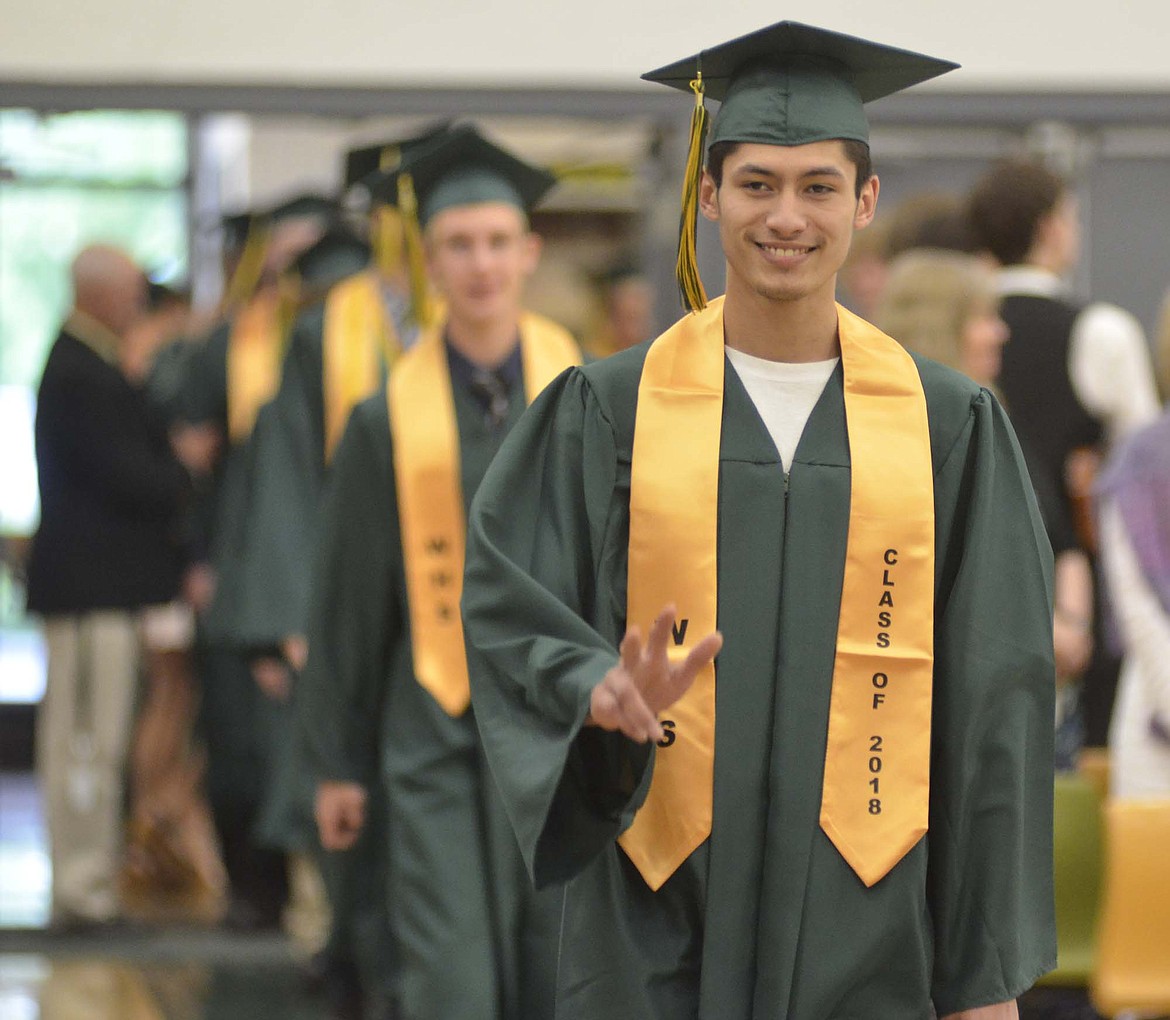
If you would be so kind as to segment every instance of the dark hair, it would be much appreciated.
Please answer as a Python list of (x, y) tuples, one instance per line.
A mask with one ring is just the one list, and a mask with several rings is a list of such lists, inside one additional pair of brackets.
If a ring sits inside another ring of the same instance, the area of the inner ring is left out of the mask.
[(1038, 163), (1020, 160), (1005, 160), (997, 163), (977, 182), (968, 200), (968, 215), (972, 232), (977, 244), (989, 251), (1003, 266), (1021, 263), (1033, 246), (1040, 221), (1055, 208), (1068, 187), (1065, 180)]
[[(841, 139), (847, 159), (854, 165), (856, 172), (855, 197), (860, 198), (863, 186), (874, 174), (869, 147), (867, 143), (851, 139)], [(741, 143), (732, 141), (722, 141), (712, 144), (707, 153), (706, 170), (712, 176), (717, 188), (721, 187), (724, 161)]]
[(907, 251), (924, 248), (972, 253), (978, 248), (972, 236), (964, 198), (947, 192), (928, 191), (913, 194), (898, 203), (886, 220), (887, 237), (885, 247), (885, 258), (890, 261)]

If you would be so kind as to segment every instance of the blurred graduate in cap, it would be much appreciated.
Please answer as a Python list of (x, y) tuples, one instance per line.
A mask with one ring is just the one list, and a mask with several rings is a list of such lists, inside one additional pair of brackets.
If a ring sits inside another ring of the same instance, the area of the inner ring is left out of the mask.
[(639, 267), (631, 262), (622, 262), (608, 269), (597, 281), (600, 299), (598, 321), (585, 345), (594, 357), (604, 357), (648, 339), (653, 331), (654, 288)]
[[(239, 607), (232, 623), (239, 641), (264, 654), (257, 677), (277, 695), (287, 684), (287, 672), (304, 666), (304, 621), (309, 594), (308, 583), (320, 498), (328, 464), (353, 406), (381, 387), (389, 366), (418, 331), (407, 289), (402, 221), (389, 200), (368, 199), (369, 251), (362, 252), (328, 241), (314, 265), (326, 273), (314, 281), (315, 299), (305, 303), (289, 330), (281, 378), (263, 454), (256, 463), (260, 497), (250, 508)], [(407, 152), (443, 134), (445, 125), (414, 135), (351, 151), (345, 161), (347, 194), (380, 166), (395, 167)]]
[[(217, 603), (211, 620), (234, 648), (242, 650), (249, 664), (253, 689), (260, 693), (261, 749), (259, 804), (252, 837), (264, 852), (288, 855), (295, 905), (288, 917), (302, 953), (316, 951), (310, 966), (323, 977), (332, 1000), (341, 1008), (358, 1003), (375, 1012), (384, 993), (389, 954), (380, 865), (368, 842), (346, 858), (322, 857), (313, 817), (314, 782), (306, 761), (301, 727), (297, 725), (299, 676), (306, 659), (305, 631), (311, 566), (317, 541), (321, 498), (330, 458), (352, 407), (383, 385), (387, 368), (416, 334), (402, 268), (401, 222), (379, 202), (369, 204), (369, 239), (358, 239), (334, 217), (329, 228), (289, 268), (282, 278), (280, 375), (274, 394), (259, 414), (246, 468), (248, 499), (237, 520), (232, 545), (232, 582)], [(424, 133), (347, 153), (344, 170), (347, 190), (380, 165), (397, 165), (403, 153), (443, 132), (431, 127)], [(328, 931), (321, 931), (316, 872), (320, 870), (333, 913)]]
[(238, 550), (249, 497), (251, 438), (259, 412), (277, 391), (287, 328), (297, 300), (284, 281), (291, 261), (318, 240), (337, 216), (337, 204), (324, 195), (305, 193), (292, 196), (272, 206), (231, 215), (222, 221), (226, 287), (216, 322), (204, 338), (180, 343), (187, 349), (168, 389), (167, 409), (177, 419), (215, 429), (222, 436), (217, 467), (199, 491), (195, 544), (202, 560), (188, 575), (187, 593), (200, 613), (196, 649), (200, 686), (201, 731), (207, 750), (207, 788), (231, 886), (230, 922), (246, 928), (278, 924), (287, 891), (283, 856), (256, 844), (255, 829), (263, 794), (266, 706), (250, 679), (247, 654), (235, 642), (231, 629), (239, 576)]
[[(305, 734), (320, 722), (300, 709), (314, 700), (302, 694), (312, 679), (300, 672), (305, 660), (304, 612), (319, 518), (319, 502), (329, 460), (352, 406), (383, 385), (387, 368), (418, 332), (410, 319), (401, 225), (395, 209), (358, 191), (369, 222), (365, 239), (338, 222), (293, 263), (291, 280), (298, 297), (279, 392), (262, 414), (252, 471), (257, 498), (247, 514), (239, 552), (243, 579), (233, 617), (239, 640), (253, 655), (253, 674), (279, 720), (258, 834), (261, 843), (292, 853), (294, 889), (312, 890), (314, 869), (320, 871), (329, 908), (329, 928), (323, 945), (310, 963), (336, 1015), (381, 1017), (387, 1008), (393, 966), (384, 882), (386, 838), (379, 810), (360, 841), (345, 852), (322, 852), (313, 817), (314, 780), (305, 756)], [(397, 165), (403, 152), (442, 131), (434, 128), (421, 136), (392, 140), (348, 152), (344, 170), (347, 197), (379, 166)]]
[[(1053, 668), (1050, 553), (1011, 428), (993, 396), (957, 373), (913, 354), (834, 302), (836, 279), (855, 231), (870, 224), (878, 196), (863, 104), (952, 69), (947, 62), (786, 21), (646, 75), (687, 92), (695, 103), (677, 272), (689, 313), (659, 338), (565, 375), (551, 385), (507, 439), (480, 488), (470, 515), (463, 600), (474, 710), (488, 761), (537, 887), (564, 885), (556, 1017), (925, 1020), (937, 1016), (1015, 1017), (1014, 998), (1055, 962), (1051, 844)], [(727, 294), (708, 301), (694, 265), (695, 213), (717, 222), (727, 265)], [(707, 97), (721, 101), (703, 164)]]
[[(388, 903), (396, 950), (397, 1016), (413, 1020), (551, 1017), (558, 898), (534, 899), (516, 844), (482, 757), (471, 712), (459, 608), (466, 510), (493, 455), (530, 402), (551, 379), (581, 359), (578, 349), (563, 327), (523, 310), (523, 287), (537, 265), (540, 242), (529, 230), (528, 213), (555, 181), (465, 125), (412, 155), (374, 182), (375, 194), (394, 200), (405, 219), (414, 277), (415, 315), (429, 326), (392, 368), (386, 389), (357, 406), (333, 457), (312, 589), (305, 709), (318, 784), (317, 819), (325, 847), (349, 847), (379, 809), (385, 809), (389, 834)], [(424, 262), (443, 308), (434, 316), (417, 305), (428, 300), (419, 272)]]

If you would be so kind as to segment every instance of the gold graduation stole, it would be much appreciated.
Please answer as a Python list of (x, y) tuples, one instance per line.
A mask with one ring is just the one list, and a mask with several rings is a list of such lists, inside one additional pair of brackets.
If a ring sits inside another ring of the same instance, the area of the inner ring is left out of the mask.
[[(466, 528), (461, 480), (459, 442), (450, 374), (440, 327), (425, 330), (416, 344), (399, 358), (390, 375), (387, 391), (415, 673), (419, 682), (451, 717), (458, 717), (467, 710), (470, 694), (463, 632), (459, 607), (463, 580)], [(530, 403), (562, 370), (580, 363), (580, 352), (569, 333), (551, 321), (527, 312), (520, 320), (521, 353), (526, 400)]]
[(243, 441), (251, 434), (260, 408), (273, 399), (279, 386), (283, 351), (282, 300), (277, 288), (269, 288), (256, 294), (241, 308), (232, 321), (227, 353), (227, 412), (229, 436), (233, 445)]
[(379, 277), (375, 271), (365, 271), (346, 278), (330, 289), (325, 300), (323, 346), (323, 391), (325, 415), (325, 458), (329, 461), (355, 405), (379, 389), (384, 365), (387, 369), (393, 364), (401, 350), (400, 341), (383, 299)]
[[(934, 603), (934, 529), (933, 470), (925, 398), (915, 363), (900, 345), (845, 309), (837, 307), (851, 463), (850, 513), (819, 824), (867, 887), (879, 881), (924, 835), (928, 823)], [(718, 485), (723, 386), (722, 297), (675, 325), (649, 348), (639, 390), (631, 479), (628, 618), (645, 630), (662, 607), (671, 601), (679, 608), (672, 655), (680, 657), (716, 626)], [(650, 887), (656, 890), (710, 833), (714, 771), (715, 673), (711, 667), (668, 712), (672, 724), (658, 749), (648, 798), (619, 841)], [(676, 451), (694, 453), (680, 466)]]

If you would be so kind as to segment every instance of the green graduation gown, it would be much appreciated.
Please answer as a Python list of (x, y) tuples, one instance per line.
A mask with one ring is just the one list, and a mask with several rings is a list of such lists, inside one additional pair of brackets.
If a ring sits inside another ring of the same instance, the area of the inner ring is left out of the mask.
[(513, 431), (482, 485), (471, 514), (463, 608), (470, 649), (473, 705), (489, 762), (536, 884), (565, 883), (557, 993), (557, 1020), (618, 1016), (626, 1020), (917, 1020), (1015, 997), (1055, 963), (1051, 870), (1053, 669), (1051, 627), (1051, 555), (1012, 430), (994, 397), (955, 373), (916, 357), (926, 392), (935, 478), (937, 579), (930, 830), (885, 878), (867, 890), (818, 826), (830, 693), (848, 522), (850, 465), (840, 365), (812, 411), (788, 474), (741, 381), (727, 364), (720, 459), (718, 623), (725, 640), (717, 665), (713, 832), (657, 893), (651, 892), (615, 841), (645, 796), (653, 766), (651, 750), (584, 725), (592, 689), (614, 663), (625, 623), (631, 458), (638, 381), (648, 344), (560, 377)]
[[(334, 456), (325, 501), (309, 631), (310, 657), (300, 703), (318, 777), (359, 781), (376, 797), (379, 777), (390, 832), (388, 900), (395, 945), (400, 1016), (407, 1020), (537, 1020), (550, 1017), (559, 898), (555, 892), (534, 897), (514, 837), (484, 763), (472, 714), (451, 718), (415, 679), (388, 412), (384, 393), (357, 406)], [(524, 400), (515, 391), (508, 417), (498, 430), (488, 429), (480, 403), (457, 382), (453, 388), (461, 457), (461, 483), (466, 507), (507, 429), (520, 417)]]

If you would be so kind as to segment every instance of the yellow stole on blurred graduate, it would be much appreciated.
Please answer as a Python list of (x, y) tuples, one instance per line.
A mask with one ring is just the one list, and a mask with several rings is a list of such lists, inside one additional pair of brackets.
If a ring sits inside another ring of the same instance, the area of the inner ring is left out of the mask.
[(389, 370), (401, 352), (401, 342), (383, 298), (381, 281), (377, 269), (370, 269), (344, 279), (330, 289), (326, 297), (324, 317), (322, 382), (325, 414), (325, 456), (328, 461), (341, 437), (350, 414), (357, 403), (379, 390), (385, 371)]
[(231, 322), (227, 354), (227, 409), (228, 431), (231, 442), (236, 445), (249, 437), (260, 409), (274, 397), (279, 387), (287, 317), (286, 308), (291, 296), (276, 287), (269, 287), (256, 293), (240, 307)]
[[(404, 557), (415, 677), (451, 717), (462, 715), (469, 705), (470, 695), (464, 640), (459, 608), (464, 568), (466, 527), (462, 489), (459, 440), (449, 368), (441, 327), (425, 330), (418, 343), (396, 361), (387, 388), (402, 547)], [(562, 370), (580, 363), (580, 352), (570, 334), (559, 325), (534, 314), (524, 314), (520, 322), (521, 357), (526, 399), (529, 404)]]
[[(822, 790), (820, 826), (867, 887), (879, 881), (922, 838), (928, 823), (933, 647), (934, 577), (933, 471), (925, 397), (915, 363), (901, 345), (839, 306), (838, 321), (851, 466), (851, 501)], [(679, 662), (702, 637), (716, 629), (719, 459), (724, 387), (723, 298), (678, 322), (651, 345), (640, 382), (633, 452), (630, 509), (628, 621), (647, 635), (651, 621), (669, 603), (678, 607), (671, 658)], [(671, 726), (656, 751), (650, 791), (620, 843), (651, 888), (657, 890), (711, 833), (715, 750), (715, 667), (711, 664), (667, 713)]]

